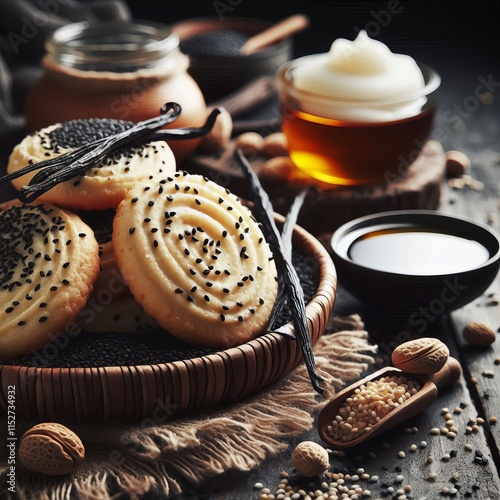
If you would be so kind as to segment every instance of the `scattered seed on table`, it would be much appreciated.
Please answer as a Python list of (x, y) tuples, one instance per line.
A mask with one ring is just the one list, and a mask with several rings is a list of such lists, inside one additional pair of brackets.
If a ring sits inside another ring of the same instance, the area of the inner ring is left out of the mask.
[(449, 459), (451, 458), (450, 454), (446, 453), (442, 456), (442, 460), (445, 461), (451, 460)]
[(450, 415), (449, 411), (444, 414), (443, 413), (443, 418), (448, 421), (452, 419), (453, 418), (451, 414)]
[(456, 408), (455, 406), (453, 413), (458, 414), (462, 413), (462, 408), (458, 406)]
[(493, 416), (489, 417), (489, 422), (492, 426), (493, 425), (497, 423), (497, 417)]
[(402, 483), (404, 480), (404, 476), (402, 475), (397, 475), (395, 479), (395, 483)]
[(427, 447), (427, 442), (425, 441), (421, 441), (420, 443), (420, 447), (423, 448)]
[(445, 414), (449, 413), (450, 410), (446, 407), (445, 407), (441, 409), (441, 414), (445, 415)]
[(484, 423), (484, 419), (480, 417), (479, 416), (476, 420), (476, 423), (479, 425), (483, 425)]
[(439, 475), (435, 472), (430, 472), (428, 475), (428, 479), (432, 481), (434, 481), (438, 476)]
[(427, 463), (432, 463), (434, 459), (432, 455), (428, 455), (427, 459)]
[(416, 444), (412, 444), (409, 449), (413, 452), (417, 450), (417, 446)]
[(468, 443), (467, 443), (464, 445), (464, 449), (467, 451), (472, 451), (473, 449), (472, 445), (471, 445)]
[(261, 489), (263, 488), (263, 484), (259, 482), (258, 482), (254, 484), (254, 488), (257, 489)]
[(406, 455), (405, 454), (403, 451), (399, 451), (398, 453), (398, 457), (401, 458), (405, 458)]
[(432, 435), (436, 435), (440, 434), (440, 429), (435, 427), (430, 430), (430, 434)]

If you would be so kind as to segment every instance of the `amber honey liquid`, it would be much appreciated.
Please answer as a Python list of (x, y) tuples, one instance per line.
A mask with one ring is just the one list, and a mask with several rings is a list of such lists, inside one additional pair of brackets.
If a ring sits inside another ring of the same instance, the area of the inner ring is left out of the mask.
[(430, 132), (433, 116), (433, 109), (428, 109), (413, 117), (385, 123), (368, 123), (350, 122), (320, 117), (290, 107), (285, 104), (283, 111), (282, 127), (289, 144), (290, 156), (296, 166), (314, 178), (331, 184), (346, 185), (355, 185), (385, 183), (405, 174), (405, 169), (413, 162)]

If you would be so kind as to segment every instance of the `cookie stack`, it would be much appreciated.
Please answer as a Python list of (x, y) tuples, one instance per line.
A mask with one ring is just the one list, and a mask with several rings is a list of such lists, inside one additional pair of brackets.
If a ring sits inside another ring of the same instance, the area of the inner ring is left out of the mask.
[[(14, 203), (0, 211), (0, 251), (3, 269), (0, 293), (0, 361), (7, 361), (41, 347), (69, 328), (81, 328), (88, 331), (136, 332), (159, 326), (180, 339), (199, 345), (222, 348), (238, 345), (260, 334), (266, 326), (277, 292), (277, 274), (272, 255), (259, 225), (245, 206), (226, 189), (200, 176), (176, 171), (174, 155), (165, 141), (154, 141), (145, 144), (123, 147), (90, 168), (81, 177), (60, 183), (41, 195), (35, 204)], [(12, 151), (8, 167), (9, 173), (75, 149), (94, 140), (125, 130), (133, 124), (116, 120), (92, 119), (72, 121), (51, 126), (27, 137)], [(27, 174), (12, 181), (18, 189), (27, 184), (32, 174)], [(108, 217), (110, 224), (107, 232), (104, 222)]]

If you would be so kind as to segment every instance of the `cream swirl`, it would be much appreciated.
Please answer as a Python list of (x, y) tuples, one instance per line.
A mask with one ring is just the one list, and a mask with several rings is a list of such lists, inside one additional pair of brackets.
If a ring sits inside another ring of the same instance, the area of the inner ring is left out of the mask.
[(408, 118), (419, 113), (426, 101), (423, 90), (425, 86), (424, 78), (420, 69), (414, 59), (406, 55), (393, 53), (384, 43), (369, 38), (365, 31), (361, 31), (355, 40), (338, 39), (334, 41), (329, 52), (303, 57), (301, 63), (296, 66), (293, 73), (293, 83), (304, 111), (323, 117), (362, 122), (384, 122)]

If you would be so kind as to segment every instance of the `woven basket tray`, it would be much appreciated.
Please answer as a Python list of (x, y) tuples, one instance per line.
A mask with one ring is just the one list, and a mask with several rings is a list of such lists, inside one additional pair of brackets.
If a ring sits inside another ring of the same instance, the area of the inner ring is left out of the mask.
[[(141, 420), (149, 417), (156, 419), (203, 410), (223, 402), (231, 402), (254, 393), (278, 380), (296, 366), (303, 359), (299, 343), (276, 333), (270, 333), (237, 347), (192, 359), (152, 365), (130, 366), (116, 366), (93, 368), (44, 368), (9, 365), (0, 365), (0, 409), (7, 413), (7, 394), (9, 386), (15, 386), (15, 399), (16, 419), (30, 421), (52, 421), (86, 423), (96, 423), (113, 420)], [(335, 300), (337, 280), (336, 272), (330, 257), (321, 243), (300, 227), (296, 227), (293, 234), (294, 247), (318, 263), (319, 283), (315, 294), (307, 306), (307, 314), (313, 345), (323, 333)], [(283, 222), (282, 216), (277, 216), (278, 222)]]

